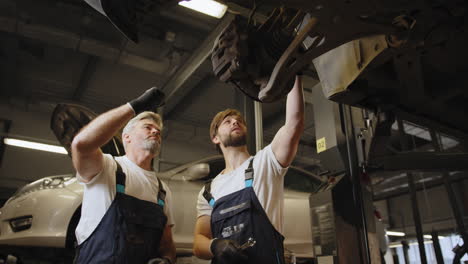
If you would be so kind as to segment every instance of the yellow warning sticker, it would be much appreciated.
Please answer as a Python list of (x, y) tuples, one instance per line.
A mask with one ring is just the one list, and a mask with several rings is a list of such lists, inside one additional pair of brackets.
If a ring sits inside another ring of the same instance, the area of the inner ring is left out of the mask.
[(317, 153), (318, 153), (322, 152), (326, 150), (326, 141), (324, 136), (323, 138), (321, 138), (316, 141), (317, 149)]

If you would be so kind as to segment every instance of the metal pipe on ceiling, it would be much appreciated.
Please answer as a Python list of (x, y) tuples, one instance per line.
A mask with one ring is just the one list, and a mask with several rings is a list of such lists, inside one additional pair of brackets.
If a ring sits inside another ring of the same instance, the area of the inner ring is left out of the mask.
[(91, 55), (113, 61), (117, 63), (124, 64), (140, 69), (162, 75), (179, 65), (172, 65), (171, 59), (167, 58), (158, 61), (122, 50), (117, 47), (113, 47), (110, 43), (96, 39), (81, 36), (77, 33), (61, 29), (48, 25), (29, 24), (12, 17), (0, 16), (0, 31), (16, 34), (28, 38), (38, 40), (53, 45), (57, 45)]

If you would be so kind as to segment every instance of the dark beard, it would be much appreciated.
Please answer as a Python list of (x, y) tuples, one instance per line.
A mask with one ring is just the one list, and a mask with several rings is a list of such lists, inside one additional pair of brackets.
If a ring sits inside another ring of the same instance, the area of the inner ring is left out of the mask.
[(229, 135), (229, 136), (222, 138), (222, 144), (226, 147), (238, 147), (246, 145), (246, 135), (244, 134), (245, 135), (235, 136)]

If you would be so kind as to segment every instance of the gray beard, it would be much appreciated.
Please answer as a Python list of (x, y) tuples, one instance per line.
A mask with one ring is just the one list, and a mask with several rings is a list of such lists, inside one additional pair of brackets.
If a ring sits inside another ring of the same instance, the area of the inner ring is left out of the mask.
[(160, 150), (160, 145), (157, 140), (151, 139), (144, 139), (142, 143), (142, 147), (143, 149), (148, 151), (154, 155), (155, 155), (159, 154)]
[(228, 136), (221, 139), (222, 144), (226, 147), (238, 147), (246, 145), (246, 136), (245, 134), (243, 135), (234, 137), (231, 135)]

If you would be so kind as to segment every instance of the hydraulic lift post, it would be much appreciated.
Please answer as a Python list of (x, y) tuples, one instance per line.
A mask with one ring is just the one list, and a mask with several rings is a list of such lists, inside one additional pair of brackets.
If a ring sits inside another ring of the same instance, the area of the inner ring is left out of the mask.
[(323, 166), (326, 170), (325, 174), (329, 177), (343, 176), (343, 178), (331, 189), (311, 195), (310, 199), (312, 232), (315, 256), (318, 264), (323, 263), (345, 263), (368, 264), (380, 263), (381, 261), (373, 211), (372, 196), (361, 179), (362, 173), (362, 168), (360, 160), (362, 156), (359, 151), (362, 143), (357, 141), (360, 131), (366, 126), (362, 110), (357, 108), (338, 104), (326, 99), (319, 84), (314, 87), (312, 92), (313, 96), (314, 118), (316, 126), (317, 151)]

